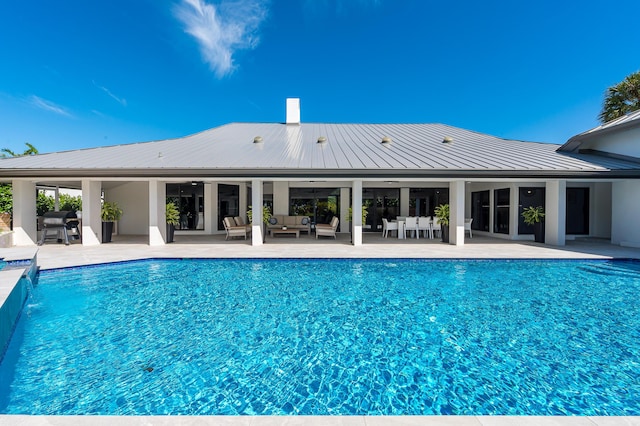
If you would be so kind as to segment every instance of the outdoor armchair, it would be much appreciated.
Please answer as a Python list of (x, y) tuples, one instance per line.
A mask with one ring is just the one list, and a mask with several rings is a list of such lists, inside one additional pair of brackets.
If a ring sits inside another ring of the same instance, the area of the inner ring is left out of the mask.
[(226, 233), (225, 241), (226, 240), (231, 237), (238, 237), (236, 236), (243, 237), (246, 241), (247, 237), (248, 231), (246, 226), (237, 226), (233, 218), (231, 217), (224, 217), (223, 222)]
[(336, 233), (339, 222), (338, 217), (334, 216), (329, 224), (316, 224), (316, 240), (320, 236), (328, 236), (336, 238)]

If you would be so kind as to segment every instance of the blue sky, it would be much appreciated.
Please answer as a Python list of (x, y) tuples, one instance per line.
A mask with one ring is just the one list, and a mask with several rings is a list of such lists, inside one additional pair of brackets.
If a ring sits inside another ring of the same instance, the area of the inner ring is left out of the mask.
[(0, 2), (0, 147), (22, 152), (27, 141), (44, 152), (180, 137), (231, 122), (283, 122), (286, 97), (301, 97), (301, 117), (304, 122), (397, 123), (443, 123), (511, 139), (563, 143), (571, 136), (595, 126), (605, 90), (640, 68), (640, 34), (637, 30), (640, 1), (541, 1), (323, 0), (198, 0), (22, 1), (10, 0)]

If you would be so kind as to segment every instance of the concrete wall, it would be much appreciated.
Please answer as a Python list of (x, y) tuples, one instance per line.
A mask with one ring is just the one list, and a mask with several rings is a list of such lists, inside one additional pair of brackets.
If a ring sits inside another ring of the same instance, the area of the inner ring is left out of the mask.
[(612, 231), (612, 184), (607, 181), (602, 183), (595, 183), (591, 184), (590, 199), (590, 226), (591, 236), (610, 239)]
[(640, 185), (638, 181), (626, 180), (612, 183), (612, 219), (611, 240), (612, 244), (618, 244), (623, 246), (636, 247), (640, 247), (640, 226), (638, 226), (638, 218), (640, 218)]
[[(612, 205), (611, 192), (612, 184), (609, 182), (567, 182), (567, 188), (575, 187), (582, 188), (589, 188), (589, 216), (590, 220), (588, 236), (592, 237), (610, 239), (611, 237), (611, 223)], [(574, 236), (567, 237), (573, 239)]]
[(105, 191), (105, 200), (111, 202), (116, 202), (123, 211), (122, 217), (118, 224), (118, 234), (123, 235), (148, 235), (149, 231), (149, 203), (148, 182), (129, 182)]

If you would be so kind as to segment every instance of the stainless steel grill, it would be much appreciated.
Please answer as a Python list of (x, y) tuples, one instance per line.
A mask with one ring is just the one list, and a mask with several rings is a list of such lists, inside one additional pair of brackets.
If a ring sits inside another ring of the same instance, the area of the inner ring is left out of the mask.
[(69, 245), (69, 239), (80, 239), (79, 222), (74, 211), (48, 211), (43, 216), (43, 228), (41, 237), (37, 245), (42, 245), (47, 238), (55, 238), (59, 243), (64, 241), (65, 245)]

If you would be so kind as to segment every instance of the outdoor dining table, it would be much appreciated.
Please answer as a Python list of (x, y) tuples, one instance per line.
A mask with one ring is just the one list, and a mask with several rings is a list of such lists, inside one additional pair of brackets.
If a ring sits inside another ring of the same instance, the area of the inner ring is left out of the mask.
[[(394, 220), (390, 221), (393, 222), (398, 223), (398, 239), (406, 239), (405, 222), (407, 222), (403, 219), (401, 220)], [(428, 237), (428, 238), (433, 239), (433, 221), (429, 222), (429, 227), (427, 231)], [(418, 230), (416, 230), (416, 232), (421, 232)]]

